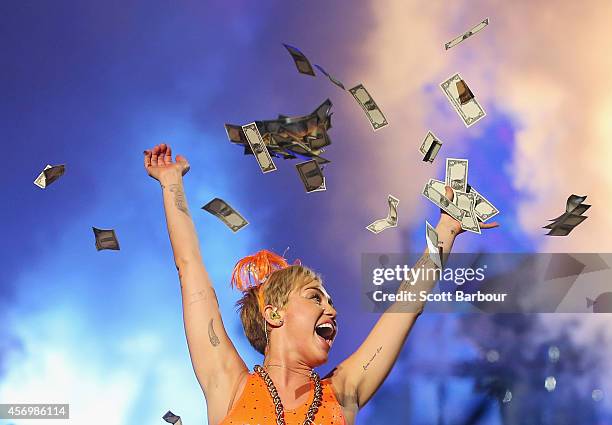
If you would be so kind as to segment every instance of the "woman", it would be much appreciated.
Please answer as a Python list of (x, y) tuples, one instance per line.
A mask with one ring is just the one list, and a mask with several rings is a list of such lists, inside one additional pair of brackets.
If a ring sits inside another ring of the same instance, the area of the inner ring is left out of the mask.
[[(380, 318), (368, 336), (358, 349), (322, 379), (313, 369), (325, 363), (337, 332), (336, 311), (319, 277), (309, 268), (299, 265), (290, 265), (281, 257), (268, 251), (261, 251), (238, 262), (232, 276), (232, 284), (243, 290), (243, 297), (238, 303), (245, 333), (253, 346), (264, 355), (263, 367), (257, 366), (250, 372), (225, 331), (214, 289), (201, 259), (196, 231), (187, 206), (182, 179), (189, 169), (188, 161), (178, 154), (173, 162), (170, 146), (162, 144), (144, 152), (144, 165), (149, 175), (160, 182), (169, 234), (181, 285), (184, 322), (189, 350), (195, 373), (207, 400), (209, 424), (288, 424), (353, 424), (358, 411), (372, 397), (390, 371), (423, 305), (417, 305), (413, 312), (407, 312), (394, 303)], [(462, 232), (460, 223), (443, 212), (436, 228), (444, 255), (448, 255), (456, 235)], [(425, 253), (415, 267), (436, 267)], [(423, 280), (416, 284), (428, 291), (436, 282)], [(481, 224), (481, 228), (497, 227), (497, 223)], [(452, 190), (446, 187), (446, 196), (452, 199)]]

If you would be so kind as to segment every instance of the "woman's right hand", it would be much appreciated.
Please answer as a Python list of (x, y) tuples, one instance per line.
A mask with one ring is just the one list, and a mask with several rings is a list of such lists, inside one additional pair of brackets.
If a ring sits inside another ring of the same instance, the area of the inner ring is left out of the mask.
[(165, 177), (174, 175), (179, 176), (183, 176), (189, 171), (190, 167), (186, 158), (180, 155), (176, 155), (175, 162), (172, 161), (172, 157), (171, 148), (165, 144), (158, 144), (150, 150), (144, 150), (144, 166), (149, 176), (161, 182)]

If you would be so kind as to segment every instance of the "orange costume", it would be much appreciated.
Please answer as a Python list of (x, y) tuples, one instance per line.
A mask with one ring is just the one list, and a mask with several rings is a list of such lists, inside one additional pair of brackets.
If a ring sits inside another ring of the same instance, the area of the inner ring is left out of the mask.
[[(271, 425), (276, 424), (275, 406), (264, 381), (257, 373), (251, 373), (248, 377), (244, 390), (237, 403), (220, 425)], [(313, 425), (345, 425), (346, 423), (341, 407), (334, 394), (330, 380), (321, 380), (323, 390), (322, 403), (315, 416)], [(311, 380), (310, 398), (304, 404), (292, 410), (283, 409), (286, 425), (302, 425), (308, 408), (313, 401), (314, 385)]]

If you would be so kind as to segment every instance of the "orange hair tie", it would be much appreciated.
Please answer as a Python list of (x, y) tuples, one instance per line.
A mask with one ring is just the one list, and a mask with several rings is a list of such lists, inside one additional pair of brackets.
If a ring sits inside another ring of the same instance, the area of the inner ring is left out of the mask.
[(237, 262), (232, 273), (231, 286), (236, 288), (243, 292), (248, 290), (253, 287), (258, 287), (257, 295), (260, 311), (263, 315), (264, 303), (264, 296), (263, 285), (274, 271), (288, 267), (289, 265), (285, 258), (270, 251), (264, 249), (252, 255), (245, 257)]

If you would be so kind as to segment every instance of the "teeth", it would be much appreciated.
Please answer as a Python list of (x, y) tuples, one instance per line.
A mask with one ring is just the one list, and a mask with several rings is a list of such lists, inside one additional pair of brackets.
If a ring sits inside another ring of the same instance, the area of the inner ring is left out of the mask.
[(317, 328), (321, 328), (325, 327), (328, 328), (332, 328), (333, 330), (333, 326), (329, 323), (323, 323), (325, 324), (318, 325)]

